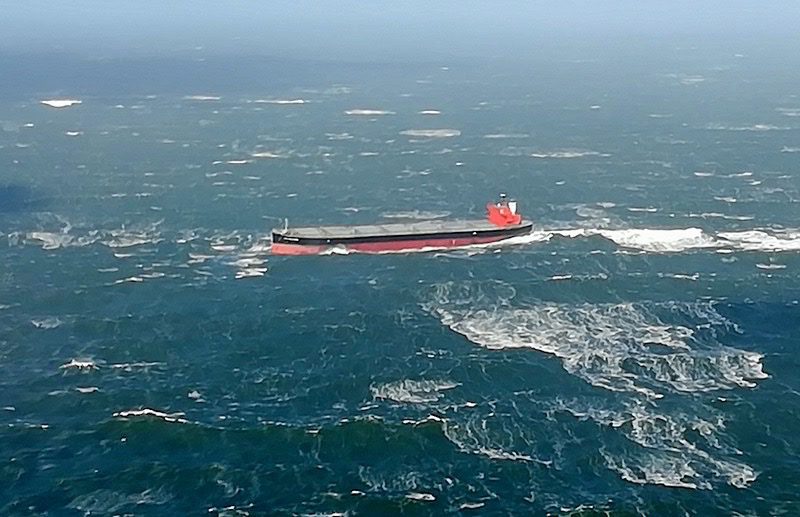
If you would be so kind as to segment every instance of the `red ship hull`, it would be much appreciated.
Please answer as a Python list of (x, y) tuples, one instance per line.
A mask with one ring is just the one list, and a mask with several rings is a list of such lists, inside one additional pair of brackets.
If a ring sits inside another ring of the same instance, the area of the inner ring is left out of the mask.
[(271, 247), (271, 253), (279, 255), (318, 255), (328, 253), (335, 253), (337, 249), (344, 252), (375, 253), (407, 252), (434, 249), (442, 249), (464, 247), (472, 245), (486, 244), (510, 238), (508, 236), (489, 237), (441, 238), (430, 238), (421, 240), (405, 241), (370, 242), (343, 244), (332, 247), (328, 245), (305, 245), (299, 244), (273, 243)]
[(507, 202), (503, 196), (501, 203), (487, 205), (488, 219), (447, 221), (432, 220), (403, 223), (345, 226), (321, 226), (275, 229), (272, 233), (272, 253), (279, 255), (312, 255), (354, 252), (367, 253), (400, 252), (454, 248), (495, 242), (530, 233), (533, 224), (516, 213), (516, 202)]

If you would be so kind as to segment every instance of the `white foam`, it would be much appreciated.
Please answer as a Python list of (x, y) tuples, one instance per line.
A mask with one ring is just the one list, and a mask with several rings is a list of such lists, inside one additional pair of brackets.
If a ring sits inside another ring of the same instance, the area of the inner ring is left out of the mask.
[(41, 319), (35, 319), (31, 320), (31, 324), (37, 328), (42, 329), (53, 329), (59, 327), (63, 322), (57, 317), (48, 317)]
[(221, 100), (221, 97), (217, 96), (203, 95), (190, 95), (184, 97), (184, 100), (201, 101), (217, 101)]
[(267, 268), (247, 268), (239, 270), (235, 274), (235, 279), (239, 279), (259, 277), (263, 276), (267, 273)]
[(147, 408), (142, 408), (144, 409), (122, 411), (113, 413), (113, 417), (117, 418), (128, 419), (139, 417), (148, 417), (161, 419), (168, 422), (177, 423), (189, 423), (189, 421), (184, 418), (185, 414), (180, 412), (174, 413), (167, 413)]
[(92, 386), (88, 386), (90, 387), (76, 387), (76, 391), (80, 393), (85, 394), (94, 393), (100, 391), (98, 387)]
[(67, 136), (74, 137), (78, 136), (83, 135), (83, 131), (66, 131), (65, 134)]
[[(691, 327), (665, 323), (647, 306), (636, 304), (599, 304), (567, 305), (544, 303), (529, 307), (509, 308), (501, 299), (493, 309), (466, 309), (460, 306), (468, 301), (455, 301), (451, 298), (454, 291), (453, 286), (445, 284), (438, 287), (432, 309), (445, 325), (478, 345), (491, 349), (531, 349), (557, 356), (567, 371), (595, 386), (609, 390), (636, 393), (659, 399), (665, 392), (695, 392), (755, 386), (754, 381), (768, 377), (762, 370), (761, 355), (731, 348), (715, 343), (710, 347), (699, 345)], [(669, 310), (702, 319), (704, 324), (726, 325), (726, 321), (708, 304), (681, 305), (671, 304)]]
[(684, 229), (637, 229), (615, 230), (588, 230), (587, 233), (600, 235), (625, 248), (637, 249), (648, 252), (680, 252), (693, 249), (715, 248), (721, 245), (715, 239), (707, 235), (700, 228), (688, 228)]
[(530, 154), (531, 157), (545, 159), (571, 159), (591, 156), (606, 157), (611, 155), (608, 153), (603, 153), (596, 151), (576, 149), (561, 149), (559, 150), (534, 152)]
[(732, 126), (721, 124), (709, 124), (704, 128), (709, 130), (732, 131), (743, 131), (762, 132), (780, 130), (791, 130), (791, 127), (771, 125), (772, 124), (755, 124), (744, 126)]
[(77, 105), (82, 104), (82, 100), (70, 99), (51, 99), (49, 100), (41, 100), (40, 104), (51, 107), (56, 108), (64, 108), (71, 107)]
[(785, 269), (787, 266), (784, 264), (773, 264), (775, 263), (764, 264), (758, 263), (760, 264), (756, 264), (756, 267), (763, 270), (776, 270)]
[(270, 151), (257, 151), (259, 152), (254, 152), (250, 154), (251, 157), (256, 158), (265, 158), (269, 159), (276, 158), (287, 158), (287, 155), (282, 153)]
[(419, 111), (418, 114), (423, 115), (440, 115), (441, 113), (441, 111), (437, 110), (421, 110), (423, 111)]
[[(442, 420), (442, 430), (446, 438), (462, 452), (483, 456), (493, 460), (530, 463), (535, 462), (546, 464), (550, 462), (538, 460), (531, 455), (515, 451), (513, 446), (520, 441), (522, 446), (527, 447), (533, 446), (525, 437), (525, 429), (508, 428), (508, 424), (514, 425), (514, 421), (508, 422), (498, 419), (496, 413), (487, 418), (477, 414), (471, 414), (461, 421), (456, 421), (449, 419)], [(497, 424), (502, 426), (501, 430), (494, 429)]]
[(756, 230), (733, 232), (723, 232), (718, 234), (718, 237), (726, 240), (729, 244), (738, 249), (748, 251), (771, 251), (775, 252), (792, 251), (800, 251), (800, 230)]
[(392, 115), (396, 112), (386, 110), (368, 109), (351, 109), (344, 112), (346, 115), (355, 116), (375, 116)]
[(454, 129), (411, 129), (400, 131), (400, 134), (406, 136), (422, 138), (443, 138), (456, 137), (461, 135), (461, 131)]
[(65, 369), (90, 370), (94, 370), (98, 368), (98, 367), (94, 361), (88, 359), (84, 360), (71, 359), (69, 362), (64, 364), (60, 366), (60, 369)]
[(483, 138), (488, 139), (514, 139), (529, 138), (531, 135), (524, 133), (496, 133), (494, 134), (489, 134), (483, 135)]
[(370, 387), (374, 398), (389, 400), (402, 403), (418, 404), (435, 402), (444, 396), (442, 391), (449, 390), (457, 387), (460, 385), (451, 381), (443, 380), (416, 380), (407, 379)]
[(800, 153), (800, 147), (790, 147), (784, 146), (781, 150), (782, 153)]
[(800, 117), (800, 108), (776, 108), (776, 111), (780, 113), (785, 116), (792, 117)]
[(302, 99), (256, 99), (251, 102), (261, 104), (286, 105), (301, 105), (309, 103), (309, 101)]
[(160, 366), (164, 363), (156, 362), (134, 362), (132, 363), (123, 363), (111, 364), (110, 368), (131, 372), (135, 369), (146, 369), (157, 366)]
[(41, 232), (29, 232), (26, 237), (30, 240), (38, 241), (42, 243), (42, 249), (51, 250), (70, 246), (73, 240), (73, 237), (65, 233)]
[(610, 469), (617, 472), (623, 479), (636, 484), (651, 484), (694, 489), (711, 489), (713, 479), (721, 478), (730, 485), (741, 488), (756, 479), (757, 475), (753, 469), (746, 464), (720, 456), (726, 453), (739, 454), (736, 449), (725, 444), (727, 437), (723, 434), (725, 427), (721, 414), (712, 412), (703, 416), (678, 411), (671, 414), (661, 411), (649, 404), (636, 400), (624, 402), (621, 409), (601, 408), (583, 405), (578, 401), (559, 401), (553, 407), (558, 411), (565, 411), (582, 420), (589, 419), (616, 429), (638, 447), (634, 449), (625, 448), (612, 451), (602, 447), (600, 451)]
[(410, 492), (405, 497), (410, 500), (430, 502), (436, 499), (433, 495), (428, 493)]
[(128, 277), (114, 281), (112, 285), (117, 285), (127, 283), (140, 283), (144, 282), (144, 278), (140, 276), (130, 276), (132, 277)]
[[(436, 286), (427, 309), (441, 319), (442, 323), (478, 345), (491, 349), (531, 349), (551, 354), (560, 359), (565, 370), (599, 388), (629, 394), (620, 407), (598, 407), (576, 401), (557, 400), (553, 407), (557, 411), (565, 411), (580, 419), (589, 418), (620, 432), (637, 447), (601, 451), (608, 467), (630, 482), (688, 488), (711, 488), (713, 480), (720, 478), (735, 487), (745, 487), (758, 476), (753, 469), (726, 454), (737, 454), (736, 449), (725, 444), (724, 421), (721, 414), (692, 402), (666, 412), (658, 408), (658, 400), (665, 394), (680, 394), (754, 387), (757, 381), (768, 376), (763, 372), (760, 354), (728, 347), (718, 341), (719, 337), (738, 328), (716, 311), (713, 303), (579, 304), (559, 304), (542, 302), (526, 305), (518, 301), (514, 287), (499, 281), (461, 285), (447, 283)], [(530, 455), (513, 451), (525, 434), (518, 430), (512, 443), (498, 442), (487, 426), (489, 421), (469, 418), (466, 422), (444, 422), (444, 435), (462, 450), (498, 459), (536, 461)], [(507, 420), (503, 425), (503, 435), (510, 435)], [(663, 318), (677, 319), (681, 323), (668, 323)]]
[(325, 134), (328, 140), (334, 141), (345, 140), (350, 140), (354, 138), (354, 136), (346, 132), (341, 133), (327, 133)]

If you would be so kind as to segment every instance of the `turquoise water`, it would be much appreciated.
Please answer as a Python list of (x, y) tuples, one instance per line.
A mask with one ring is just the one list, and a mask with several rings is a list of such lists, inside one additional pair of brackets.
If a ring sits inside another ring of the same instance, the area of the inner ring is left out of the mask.
[[(10, 73), (33, 67), (0, 101), (0, 398), (0, 513), (7, 515), (376, 514), (480, 513), (797, 514), (800, 385), (796, 349), (800, 327), (800, 171), (799, 67), (765, 53), (687, 48), (571, 51), (530, 59), (527, 65), (459, 60), (394, 65), (253, 61), (241, 69), (216, 62), (70, 63), (52, 73), (53, 58), (2, 58)], [(411, 254), (280, 257), (269, 254), (269, 230), (288, 217), (290, 224), (341, 224), (478, 216), (499, 191), (510, 192), (535, 224), (534, 234), (495, 246)], [(72, 97), (83, 103), (56, 110), (38, 101)], [(445, 130), (423, 138), (405, 131)]]

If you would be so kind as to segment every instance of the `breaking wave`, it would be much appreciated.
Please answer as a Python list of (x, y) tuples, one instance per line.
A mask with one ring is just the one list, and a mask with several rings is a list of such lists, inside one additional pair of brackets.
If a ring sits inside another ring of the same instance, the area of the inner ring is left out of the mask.
[(762, 230), (758, 230), (734, 232), (725, 232), (718, 235), (720, 238), (724, 239), (733, 246), (738, 249), (749, 251), (800, 251), (800, 230), (790, 230), (774, 230), (770, 231)]

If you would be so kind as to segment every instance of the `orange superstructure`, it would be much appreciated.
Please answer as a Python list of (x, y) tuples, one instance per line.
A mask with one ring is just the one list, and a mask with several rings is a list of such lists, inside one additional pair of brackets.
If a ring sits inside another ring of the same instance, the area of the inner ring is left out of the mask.
[(502, 226), (516, 225), (520, 224), (522, 220), (521, 214), (517, 213), (517, 202), (507, 200), (505, 194), (501, 194), (499, 202), (487, 204), (488, 220), (494, 225), (504, 227)]

